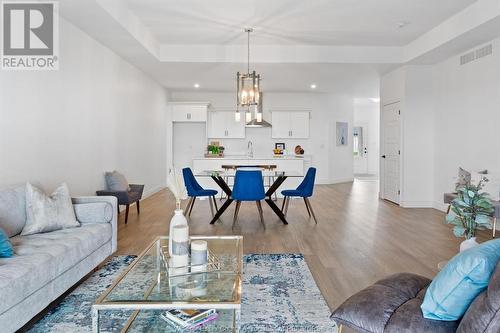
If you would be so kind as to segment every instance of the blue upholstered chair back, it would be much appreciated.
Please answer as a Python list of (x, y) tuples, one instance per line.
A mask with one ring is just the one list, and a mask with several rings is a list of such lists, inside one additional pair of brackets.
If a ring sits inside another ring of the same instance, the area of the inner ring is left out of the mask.
[(312, 167), (310, 167), (307, 172), (306, 175), (301, 183), (297, 188), (297, 190), (301, 193), (300, 196), (303, 197), (311, 197), (313, 193), (316, 172), (316, 168)]
[(234, 200), (243, 201), (257, 201), (265, 199), (265, 193), (262, 175), (262, 172), (259, 170), (237, 170), (235, 175), (235, 179), (233, 188), (232, 197)]
[(182, 170), (183, 174), (184, 182), (189, 196), (191, 197), (193, 196), (197, 196), (198, 192), (204, 189), (199, 185), (199, 184), (193, 174), (191, 169), (189, 168), (185, 168)]

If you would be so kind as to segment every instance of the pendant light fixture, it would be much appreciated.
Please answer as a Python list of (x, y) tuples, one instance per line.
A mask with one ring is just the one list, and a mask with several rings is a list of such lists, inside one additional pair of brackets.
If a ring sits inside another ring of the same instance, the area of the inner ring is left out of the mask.
[(249, 123), (252, 119), (251, 107), (255, 108), (256, 116), (257, 120), (263, 118), (258, 108), (260, 101), (260, 75), (254, 71), (250, 72), (250, 34), (254, 30), (251, 28), (245, 28), (245, 32), (247, 33), (247, 45), (248, 49), (247, 56), (247, 73), (243, 74), (237, 71), (237, 110), (235, 114), (235, 119), (238, 123), (241, 120), (240, 109), (246, 109), (245, 118), (246, 123)]

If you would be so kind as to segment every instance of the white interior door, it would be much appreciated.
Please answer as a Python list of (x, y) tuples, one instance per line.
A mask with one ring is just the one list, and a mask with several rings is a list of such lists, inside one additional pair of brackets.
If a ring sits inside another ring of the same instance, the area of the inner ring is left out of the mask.
[(367, 156), (368, 152), (367, 150), (368, 128), (367, 124), (355, 124), (353, 127), (353, 158), (354, 174), (368, 174), (368, 161)]
[(388, 105), (383, 107), (383, 124), (382, 160), (384, 176), (382, 185), (384, 189), (383, 195), (385, 199), (393, 202), (399, 204), (400, 192), (400, 102)]

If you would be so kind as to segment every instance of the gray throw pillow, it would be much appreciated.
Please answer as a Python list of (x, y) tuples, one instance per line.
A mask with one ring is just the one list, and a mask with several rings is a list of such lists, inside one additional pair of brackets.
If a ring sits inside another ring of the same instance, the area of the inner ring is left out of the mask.
[[(460, 189), (471, 184), (471, 172), (459, 167), (458, 174), (458, 176), (455, 189), (457, 193), (459, 189)], [(488, 174), (488, 170), (484, 169), (486, 170), (479, 171), (476, 173), (485, 175)]]
[(115, 170), (116, 171), (110, 172), (106, 172), (105, 175), (105, 179), (108, 191), (130, 191), (130, 188), (128, 183), (124, 175), (120, 173)]
[(60, 186), (49, 196), (39, 189), (28, 183), (26, 185), (26, 211), (27, 219), (26, 223), (20, 235), (27, 235), (52, 231), (80, 226), (76, 219), (71, 199), (67, 185), (63, 184)]
[(6, 233), (10, 237), (20, 234), (26, 222), (25, 191), (25, 185), (1, 189), (0, 192), (0, 226)]

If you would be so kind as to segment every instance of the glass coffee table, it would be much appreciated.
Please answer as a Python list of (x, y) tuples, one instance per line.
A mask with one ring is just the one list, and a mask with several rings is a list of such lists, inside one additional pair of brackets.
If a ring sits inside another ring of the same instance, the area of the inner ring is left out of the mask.
[(200, 328), (197, 332), (239, 332), (241, 302), (242, 252), (242, 236), (192, 236), (190, 240), (207, 240), (211, 260), (216, 260), (216, 265), (209, 268), (207, 272), (179, 274), (170, 274), (165, 262), (165, 253), (168, 253), (168, 237), (161, 237), (157, 238), (96, 301), (92, 308), (92, 328), (94, 333), (100, 332), (100, 311), (133, 311), (121, 332), (180, 332), (163, 320), (160, 315), (163, 311), (171, 309), (217, 309), (219, 316), (216, 320)]

